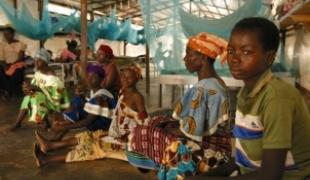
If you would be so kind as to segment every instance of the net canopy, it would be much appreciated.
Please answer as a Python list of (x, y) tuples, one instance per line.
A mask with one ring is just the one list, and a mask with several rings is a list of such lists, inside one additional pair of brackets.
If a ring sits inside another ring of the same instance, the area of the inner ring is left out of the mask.
[[(163, 74), (187, 74), (183, 60), (185, 53), (185, 48), (187, 41), (187, 37), (198, 34), (200, 32), (208, 32), (216, 35), (228, 40), (230, 33), (236, 22), (244, 18), (256, 16), (270, 18), (271, 7), (267, 4), (262, 2), (262, 0), (193, 0), (189, 1), (185, 0), (160, 0), (156, 1), (146, 0), (140, 0), (141, 8), (143, 13), (145, 34), (148, 45), (150, 49), (150, 53), (155, 63), (158, 70)], [(272, 68), (275, 71), (284, 71), (288, 68), (286, 67), (284, 57), (279, 54), (277, 62)], [(227, 65), (222, 66), (217, 60), (215, 66), (220, 75), (227, 76), (231, 76), (227, 66)], [(284, 51), (281, 47), (279, 52)]]
[[(51, 37), (53, 37), (56, 32), (70, 32), (74, 31), (79, 33), (81, 29), (80, 22), (80, 14), (76, 11), (68, 16), (53, 16), (49, 13), (48, 8), (48, 0), (43, 0), (43, 5), (42, 18), (40, 19), (33, 16), (30, 11), (25, 0), (22, 1), (20, 10), (17, 10), (6, 2), (7, 1), (2, 0), (0, 3), (0, 7), (9, 20), (13, 28), (19, 33), (31, 39), (38, 40), (45, 40)], [(101, 38), (110, 40), (125, 41), (132, 44), (137, 44), (144, 43), (144, 33), (143, 29), (139, 29), (133, 28), (130, 17), (123, 22), (117, 21), (115, 10), (113, 10), (109, 17), (102, 17), (93, 22), (88, 22), (87, 28), (88, 34), (88, 42), (89, 46), (93, 48), (96, 41)]]

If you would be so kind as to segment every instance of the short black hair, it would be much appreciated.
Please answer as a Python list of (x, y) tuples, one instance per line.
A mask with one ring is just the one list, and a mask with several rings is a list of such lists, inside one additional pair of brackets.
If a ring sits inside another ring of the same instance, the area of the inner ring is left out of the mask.
[(275, 24), (267, 19), (259, 17), (249, 17), (251, 18), (247, 18), (243, 19), (237, 23), (234, 27), (232, 31), (232, 33), (239, 30), (248, 30), (253, 31), (257, 33), (259, 37), (257, 38), (261, 41), (264, 51), (268, 51), (272, 50), (277, 51), (279, 45), (280, 37), (280, 33), (278, 29)]
[(78, 44), (76, 40), (67, 40), (66, 43), (68, 47), (72, 48), (76, 48)]
[(13, 34), (15, 33), (15, 30), (11, 27), (6, 27), (2, 30), (10, 32)]

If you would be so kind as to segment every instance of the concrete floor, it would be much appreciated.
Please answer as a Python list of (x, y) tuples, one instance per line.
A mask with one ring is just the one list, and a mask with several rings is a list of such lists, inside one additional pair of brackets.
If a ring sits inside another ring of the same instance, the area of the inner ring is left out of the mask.
[[(106, 159), (84, 162), (64, 164), (52, 164), (39, 168), (36, 167), (34, 158), (32, 154), (32, 147), (34, 140), (34, 130), (36, 129), (35, 125), (25, 121), (21, 129), (15, 132), (6, 133), (6, 134), (1, 133), (13, 123), (17, 114), (21, 99), (14, 98), (9, 101), (0, 100), (0, 180), (27, 180), (42, 179), (46, 180), (63, 179), (87, 179), (91, 180), (102, 179), (109, 179), (113, 180), (124, 179), (128, 180), (132, 179), (136, 180), (145, 179), (154, 179), (154, 173), (151, 172), (144, 174), (126, 162), (120, 161), (118, 160)], [(158, 107), (158, 84), (154, 78), (151, 78), (151, 95), (145, 95), (146, 99), (146, 103), (149, 111), (152, 111)], [(166, 108), (172, 108), (174, 103), (171, 102), (171, 86), (166, 86), (163, 91), (163, 106)], [(145, 94), (145, 82), (141, 82), (139, 85), (139, 89)], [(310, 108), (310, 97), (305, 95), (307, 103)], [(181, 95), (180, 91), (176, 91), (176, 100)], [(231, 94), (235, 99), (236, 91), (232, 91)]]
[[(83, 179), (96, 180), (96, 179), (127, 180), (134, 179), (132, 180), (154, 179), (154, 173), (151, 172), (144, 174), (127, 162), (121, 161), (120, 160), (106, 159), (84, 162), (61, 164), (50, 164), (41, 168), (37, 168), (35, 162), (32, 152), (32, 146), (35, 141), (34, 132), (36, 126), (32, 123), (24, 121), (22, 128), (14, 132), (5, 133), (5, 130), (11, 126), (14, 122), (18, 112), (21, 100), (21, 98), (12, 98), (9, 100), (0, 99), (0, 180), (25, 180), (42, 179), (46, 180), (63, 179)], [(152, 76), (151, 95), (145, 95), (145, 82), (143, 81), (138, 84), (139, 88), (146, 98), (146, 104), (149, 110), (152, 111), (158, 109), (158, 97), (159, 87), (154, 78)], [(163, 107), (168, 108), (172, 108), (171, 98), (163, 98)], [(171, 96), (171, 87), (165, 87), (163, 91), (164, 97)], [(69, 136), (74, 134), (74, 132), (67, 135)], [(49, 136), (46, 132), (45, 136)]]
[[(116, 160), (108, 159), (77, 163), (63, 164), (53, 164), (45, 166), (40, 169), (36, 167), (32, 152), (32, 147), (34, 140), (34, 131), (36, 127), (32, 124), (27, 122), (23, 124), (22, 129), (12, 133), (0, 134), (0, 180), (12, 180), (19, 179), (17, 180), (50, 179), (116, 179), (152, 179), (153, 173), (144, 174), (140, 172), (135, 168), (126, 162)], [(1, 101), (0, 108), (1, 119), (0, 120), (0, 131), (2, 131), (14, 122), (20, 101), (20, 99), (15, 99), (15, 98), (8, 102)]]

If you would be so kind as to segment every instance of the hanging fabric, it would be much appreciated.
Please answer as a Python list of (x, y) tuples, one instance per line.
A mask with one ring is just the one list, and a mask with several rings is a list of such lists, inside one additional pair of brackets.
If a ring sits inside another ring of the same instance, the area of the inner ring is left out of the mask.
[[(182, 9), (182, 5), (186, 2), (178, 0), (162, 0), (158, 1), (146, 0), (141, 0), (140, 2), (144, 20), (144, 26), (146, 39), (150, 50), (150, 54), (161, 74), (189, 74), (184, 65), (183, 58), (185, 54), (185, 46), (187, 42), (187, 37), (205, 31), (227, 39), (235, 23), (243, 18), (253, 16), (260, 16), (269, 17), (270, 8), (264, 5), (261, 0), (248, 0), (238, 9), (231, 14), (218, 19), (201, 18), (186, 12)], [(216, 60), (215, 67), (221, 76), (231, 76), (227, 65), (223, 66)], [(156, 13), (162, 9), (166, 9), (164, 13), (168, 15), (161, 20), (156, 19)], [(206, 4), (209, 0), (199, 0), (200, 3)], [(159, 20), (161, 24), (165, 23), (165, 25), (158, 25)], [(196, 1), (194, 0), (188, 2), (194, 3)], [(199, 9), (198, 4), (194, 5)]]
[(13, 7), (9, 5), (4, 1), (0, 1), (0, 7), (3, 11), (7, 17), (11, 24), (17, 32), (23, 35), (32, 39), (39, 40), (44, 40), (48, 38), (53, 36), (53, 34), (61, 29), (66, 23), (63, 19), (53, 23), (50, 15), (47, 9), (48, 1), (49, 0), (43, 0), (43, 5), (42, 20), (38, 20), (37, 18), (34, 18), (27, 7), (25, 0), (23, 0), (21, 4), (21, 9), (17, 10)]
[[(81, 29), (80, 22), (80, 16), (77, 11), (68, 16), (61, 16), (61, 15), (53, 17), (50, 14), (48, 10), (48, 0), (44, 0), (43, 3), (42, 19), (40, 20), (36, 18), (31, 14), (29, 9), (27, 8), (27, 4), (25, 0), (22, 0), (21, 9), (17, 10), (6, 2), (4, 1), (0, 1), (0, 7), (8, 18), (15, 31), (31, 39), (38, 40), (45, 40), (53, 36), (57, 32), (70, 32), (74, 31), (79, 33)], [(103, 17), (87, 25), (88, 30), (88, 45), (93, 48), (96, 41), (101, 38), (108, 39), (108, 40), (125, 41), (132, 44), (139, 44), (144, 43), (144, 33), (143, 29), (141, 30), (133, 29), (130, 17), (123, 23), (117, 20), (116, 12), (114, 9), (109, 17)]]
[(180, 8), (179, 9), (179, 10), (183, 31), (186, 36), (192, 36), (197, 34), (201, 32), (207, 32), (213, 34), (214, 34), (223, 38), (228, 39), (230, 35), (230, 33), (236, 22), (237, 22), (246, 17), (259, 16), (261, 11), (262, 12), (266, 12), (262, 10), (263, 5), (261, 0), (248, 0), (246, 3), (237, 10), (231, 14), (223, 17), (220, 19), (203, 19), (186, 12)]

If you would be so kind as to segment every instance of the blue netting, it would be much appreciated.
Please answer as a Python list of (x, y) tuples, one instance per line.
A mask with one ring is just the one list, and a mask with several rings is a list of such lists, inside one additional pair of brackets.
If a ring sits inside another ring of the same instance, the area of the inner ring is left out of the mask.
[(207, 20), (202, 18), (198, 18), (198, 17), (188, 13), (181, 9), (180, 10), (181, 23), (183, 30), (184, 34), (188, 37), (189, 36), (195, 35), (201, 32), (208, 32), (214, 34), (215, 34), (226, 39), (228, 39), (230, 35), (230, 32), (234, 26), (236, 22), (237, 22), (246, 17), (250, 17), (260, 15), (261, 10), (262, 8), (262, 4), (261, 0), (248, 0), (247, 2), (236, 11), (233, 13), (220, 19), (211, 19)]
[(167, 19), (163, 21), (168, 25), (162, 28), (156, 26), (155, 17), (153, 13), (157, 11), (155, 10), (162, 4), (168, 3), (168, 1), (164, 2), (165, 1), (156, 1), (142, 0), (140, 1), (144, 19), (144, 23), (145, 33), (150, 50), (150, 53), (154, 60), (158, 69), (168, 71), (172, 71), (176, 73), (179, 71), (183, 71), (185, 68), (183, 61), (184, 44), (186, 43), (186, 39), (183, 32), (179, 22), (178, 7), (178, 0), (169, 1), (172, 6), (171, 8), (167, 9)]
[(51, 18), (48, 11), (47, 10), (46, 11), (47, 7), (48, 0), (44, 0), (43, 2), (44, 6), (44, 10), (42, 14), (42, 20), (39, 20), (33, 17), (28, 8), (25, 1), (22, 1), (22, 5), (20, 10), (16, 10), (12, 6), (8, 5), (5, 1), (0, 1), (0, 6), (12, 25), (16, 30), (19, 33), (28, 37), (32, 39), (39, 40), (44, 40), (48, 38), (53, 36), (54, 33), (60, 30), (60, 29), (66, 22), (62, 20), (56, 22), (52, 22)]
[(131, 20), (130, 18), (121, 23), (117, 21), (116, 12), (114, 9), (109, 17), (107, 17), (99, 19), (88, 25), (88, 40), (89, 44), (94, 45), (96, 41), (96, 40), (101, 38), (104, 39), (113, 40), (124, 41), (128, 42), (132, 44), (139, 44), (144, 43), (145, 39), (144, 38), (144, 29), (140, 30), (134, 29), (133, 30)]
[[(186, 36), (191, 36), (203, 31), (215, 34), (226, 39), (228, 38), (232, 29), (236, 22), (246, 17), (261, 16), (268, 18), (270, 17), (270, 7), (263, 4), (261, 0), (247, 0), (244, 4), (231, 14), (223, 17), (219, 19), (201, 18), (184, 11), (182, 7), (182, 2), (184, 5), (184, 1), (178, 0), (161, 0), (157, 1), (145, 0), (140, 0), (141, 6), (145, 23), (146, 38), (150, 49), (150, 53), (154, 60), (157, 67), (162, 74), (188, 74), (185, 68), (183, 61), (185, 47), (187, 40)], [(285, 63), (285, 59), (283, 55), (283, 48), (280, 48), (278, 59), (271, 69), (274, 71), (285, 71), (288, 69)], [(165, 21), (165, 26), (158, 27), (158, 20), (155, 18), (162, 5), (172, 7), (164, 13), (168, 14)], [(216, 60), (215, 67), (221, 76), (231, 76), (227, 65), (223, 66)], [(198, 0), (196, 1), (203, 4), (207, 4), (208, 0)], [(195, 6), (199, 6), (197, 2)], [(195, 1), (195, 0), (190, 1), (195, 3)]]
[[(17, 10), (10, 5), (5, 1), (0, 1), (0, 7), (6, 15), (9, 20), (11, 24), (17, 32), (29, 38), (37, 40), (45, 40), (53, 36), (57, 32), (72, 32), (70, 31), (80, 32), (81, 27), (80, 24), (80, 19), (79, 15), (75, 12), (69, 16), (61, 16), (51, 17), (48, 11), (48, 0), (43, 0), (43, 6), (42, 19), (40, 20), (32, 16), (32, 15), (27, 7), (25, 0), (23, 0), (21, 9)], [(99, 39), (102, 38), (110, 40), (126, 41), (132, 44), (139, 44), (144, 43), (144, 31), (135, 29), (132, 27), (131, 18), (127, 19), (124, 23), (117, 21), (115, 10), (114, 10), (109, 17), (104, 17), (97, 20), (91, 23), (88, 23), (88, 43), (90, 47), (94, 47), (95, 42)]]

